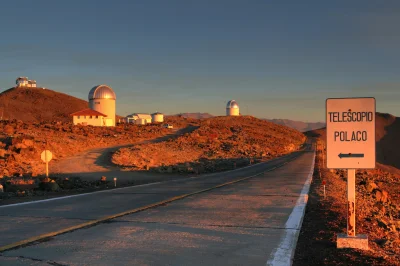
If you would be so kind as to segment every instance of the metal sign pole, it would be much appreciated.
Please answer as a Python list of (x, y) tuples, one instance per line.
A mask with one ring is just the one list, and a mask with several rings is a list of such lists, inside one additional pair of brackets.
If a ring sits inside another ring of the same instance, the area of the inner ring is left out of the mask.
[(348, 169), (347, 172), (348, 172), (347, 189), (348, 202), (347, 211), (347, 235), (349, 236), (353, 236), (353, 238), (356, 234), (356, 228), (355, 207), (356, 200), (355, 195), (355, 169)]
[(46, 176), (48, 179), (48, 163), (47, 154), (47, 150), (45, 150), (45, 155), (46, 169)]

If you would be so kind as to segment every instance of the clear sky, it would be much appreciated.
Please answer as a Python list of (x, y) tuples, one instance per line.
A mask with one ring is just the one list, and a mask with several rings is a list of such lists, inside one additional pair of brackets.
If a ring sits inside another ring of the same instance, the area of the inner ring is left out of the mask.
[(231, 99), (238, 100), (242, 113), (264, 118), (284, 118), (306, 121), (325, 121), (325, 99), (331, 97), (374, 96), (377, 100), (377, 111), (400, 115), (400, 1), (312, 1), (200, 0), (84, 1), (44, 1), (40, 0), (26, 1), (2, 1), (0, 11), (0, 86), (3, 90), (14, 86), (16, 77), (25, 76), (37, 80), (38, 85), (86, 99), (90, 89), (96, 84), (107, 84), (115, 90), (117, 97), (117, 114), (124, 115), (135, 112), (152, 112), (159, 111), (169, 114), (184, 112), (208, 112), (218, 116), (224, 114), (226, 102)]

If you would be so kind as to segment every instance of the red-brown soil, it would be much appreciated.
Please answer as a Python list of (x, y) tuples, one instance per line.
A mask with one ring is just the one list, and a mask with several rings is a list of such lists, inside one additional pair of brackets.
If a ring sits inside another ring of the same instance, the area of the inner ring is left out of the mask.
[(10, 120), (14, 119), (29, 122), (57, 121), (66, 122), (72, 121), (70, 114), (77, 111), (88, 108), (88, 102), (84, 100), (76, 98), (72, 96), (51, 90), (40, 88), (12, 88), (5, 91), (0, 94), (0, 115), (3, 114), (3, 119)]
[[(391, 173), (380, 169), (372, 170), (356, 170), (356, 234), (367, 234), (369, 239), (369, 250), (365, 251), (349, 249), (336, 249), (336, 234), (346, 232), (346, 212), (347, 196), (346, 192), (347, 172), (342, 170), (330, 170), (323, 168), (321, 160), (321, 150), (316, 159), (317, 160), (305, 215), (297, 246), (293, 265), (400, 265), (400, 179)], [(326, 181), (326, 199), (324, 199), (322, 181)]]
[(265, 160), (280, 156), (298, 149), (305, 140), (305, 136), (301, 133), (295, 130), (249, 116), (241, 117), (217, 117), (199, 120), (198, 124), (199, 128), (191, 133), (185, 135), (173, 140), (162, 143), (139, 145), (129, 148), (123, 148), (114, 154), (112, 160), (115, 164), (133, 169), (151, 169), (159, 171), (178, 172), (212, 172), (230, 169), (241, 166), (263, 159)]
[(100, 147), (105, 147), (120, 144), (136, 143), (143, 140), (156, 138), (170, 133), (168, 129), (163, 128), (159, 125), (150, 125), (142, 126), (131, 124), (123, 124), (113, 127), (74, 126), (70, 123), (52, 122), (54, 123), (27, 123), (14, 121), (0, 121), (0, 177), (40, 175), (44, 173), (44, 164), (40, 158), (40, 154), (45, 148), (50, 150), (53, 154), (53, 162), (63, 158), (73, 156), (87, 150)]

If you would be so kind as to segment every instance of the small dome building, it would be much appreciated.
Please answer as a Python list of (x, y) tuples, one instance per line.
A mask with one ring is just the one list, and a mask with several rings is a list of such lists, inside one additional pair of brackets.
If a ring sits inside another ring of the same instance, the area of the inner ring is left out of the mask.
[(112, 88), (106, 85), (99, 85), (92, 88), (89, 93), (88, 97), (89, 101), (89, 108), (96, 111), (106, 115), (104, 118), (104, 126), (115, 126), (116, 122), (116, 97), (115, 93)]
[(239, 116), (240, 114), (239, 110), (239, 106), (237, 102), (234, 100), (229, 100), (226, 107), (226, 116)]
[(156, 113), (151, 114), (152, 118), (152, 122), (155, 123), (162, 123), (164, 120), (164, 116), (163, 114), (159, 112), (154, 112)]

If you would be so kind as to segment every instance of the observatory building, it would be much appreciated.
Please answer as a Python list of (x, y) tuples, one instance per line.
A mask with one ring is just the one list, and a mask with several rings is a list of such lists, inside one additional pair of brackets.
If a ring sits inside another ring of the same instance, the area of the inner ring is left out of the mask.
[(240, 115), (239, 111), (239, 107), (238, 103), (234, 100), (229, 100), (226, 107), (226, 116), (238, 116)]
[(153, 124), (154, 123), (162, 123), (164, 120), (164, 116), (163, 114), (159, 112), (154, 112), (156, 113), (151, 114)]
[(141, 124), (148, 124), (152, 123), (152, 117), (150, 114), (142, 113), (135, 113), (128, 115), (126, 118), (126, 122), (130, 123)]
[(116, 97), (115, 93), (112, 88), (106, 85), (99, 85), (92, 88), (89, 93), (88, 97), (89, 101), (89, 109), (87, 109), (71, 114), (73, 118), (73, 124), (75, 125), (80, 124), (84, 125), (101, 126), (115, 126), (116, 122)]
[(82, 125), (103, 126), (105, 125), (105, 119), (107, 118), (106, 115), (96, 111), (89, 108), (74, 113), (70, 115), (73, 117), (73, 124), (76, 125), (80, 124)]
[(89, 93), (88, 97), (89, 101), (89, 108), (105, 115), (104, 122), (104, 126), (115, 126), (116, 122), (116, 97), (115, 93), (112, 88), (106, 85), (99, 85), (92, 88)]
[(16, 87), (37, 87), (36, 81), (34, 80), (28, 80), (28, 78), (26, 77), (18, 77), (16, 80)]

